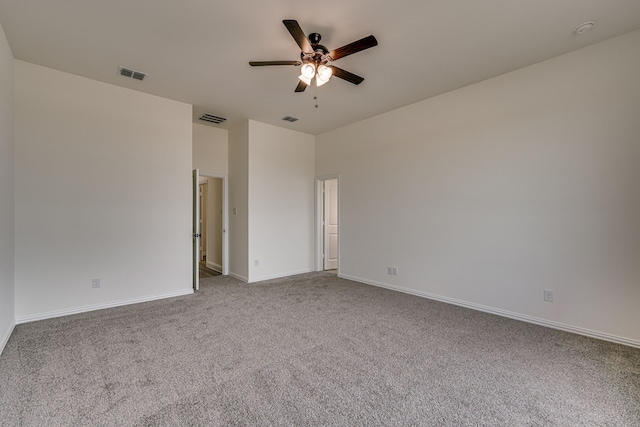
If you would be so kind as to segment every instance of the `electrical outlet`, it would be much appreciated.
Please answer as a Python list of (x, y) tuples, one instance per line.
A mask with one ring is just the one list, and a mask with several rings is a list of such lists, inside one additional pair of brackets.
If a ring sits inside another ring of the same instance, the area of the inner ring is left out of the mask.
[(254, 261), (254, 265), (255, 267), (259, 267), (259, 259), (255, 259)]
[(101, 282), (99, 278), (95, 278), (93, 279), (92, 280), (92, 288), (100, 288), (101, 284)]
[(392, 275), (392, 267), (389, 266), (387, 270), (387, 274), (390, 275)]
[(393, 266), (395, 267), (392, 267), (392, 275), (396, 276), (398, 272), (398, 271), (397, 267)]
[(544, 301), (549, 302), (553, 302), (554, 298), (554, 295), (552, 290), (544, 289), (543, 292), (543, 297)]

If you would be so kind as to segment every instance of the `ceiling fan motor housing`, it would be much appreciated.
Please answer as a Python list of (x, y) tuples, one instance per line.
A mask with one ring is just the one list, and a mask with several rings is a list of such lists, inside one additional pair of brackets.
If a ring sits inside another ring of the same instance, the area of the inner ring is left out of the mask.
[(316, 44), (320, 44), (319, 43), (321, 39), (321, 35), (318, 33), (310, 33), (308, 37), (310, 42), (312, 45)]
[(312, 62), (316, 64), (316, 65), (325, 64), (332, 59), (328, 56), (329, 50), (324, 46), (319, 44), (322, 36), (318, 33), (311, 33), (308, 37), (309, 41), (310, 41), (313, 52), (306, 53), (301, 51), (301, 58), (303, 62)]

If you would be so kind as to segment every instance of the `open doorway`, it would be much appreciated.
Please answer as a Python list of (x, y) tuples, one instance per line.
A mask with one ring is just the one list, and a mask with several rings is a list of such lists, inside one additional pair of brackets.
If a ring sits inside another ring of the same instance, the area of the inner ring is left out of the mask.
[(200, 207), (200, 245), (199, 272), (200, 278), (212, 277), (221, 275), (222, 271), (222, 232), (223, 228), (222, 223), (222, 179), (200, 176), (199, 181)]
[(207, 239), (207, 235), (208, 193), (208, 181), (206, 177), (199, 177), (199, 203), (200, 211), (199, 220), (200, 242), (199, 248), (200, 250), (200, 255), (199, 259), (201, 263), (206, 259)]
[(194, 265), (193, 270), (194, 282), (194, 289), (199, 289), (199, 279), (212, 276), (228, 274), (228, 220), (227, 216), (228, 196), (228, 187), (226, 175), (205, 174), (194, 169)]
[(339, 191), (338, 187), (339, 181), (337, 175), (333, 175), (316, 178), (316, 254), (316, 271), (326, 271), (330, 270), (339, 271)]

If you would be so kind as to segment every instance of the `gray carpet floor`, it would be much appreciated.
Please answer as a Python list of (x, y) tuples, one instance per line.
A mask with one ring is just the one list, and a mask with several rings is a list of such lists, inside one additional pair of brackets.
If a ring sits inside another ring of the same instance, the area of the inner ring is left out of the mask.
[(198, 294), (18, 325), (0, 358), (0, 426), (106, 426), (261, 425), (296, 426), (319, 425), (352, 426), (640, 426), (640, 350), (584, 337), (341, 279), (324, 271), (248, 285), (225, 276), (204, 279)]

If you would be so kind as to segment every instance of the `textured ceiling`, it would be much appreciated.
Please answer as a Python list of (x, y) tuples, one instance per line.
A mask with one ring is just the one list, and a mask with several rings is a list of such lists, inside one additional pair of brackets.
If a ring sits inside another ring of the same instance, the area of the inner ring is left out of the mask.
[[(222, 128), (231, 127), (247, 118), (313, 134), (320, 133), (538, 62), (620, 34), (640, 28), (640, 0), (405, 0), (401, 1), (329, 0), (314, 2), (295, 0), (266, 1), (262, 0), (224, 1), (183, 0), (0, 0), (0, 19), (15, 58), (97, 80), (188, 103), (194, 105), (194, 118), (204, 112), (228, 118)], [(294, 94), (299, 70), (295, 67), (249, 67), (248, 60), (299, 60), (299, 49), (282, 23), (282, 19), (297, 19), (305, 33), (317, 32), (322, 35), (322, 44), (333, 49), (373, 33), (378, 40), (379, 46), (336, 61), (335, 65), (364, 77), (366, 81), (357, 86), (335, 78), (320, 88)], [(117, 74), (119, 65), (146, 73), (149, 77), (141, 82)], [(590, 19), (597, 23), (591, 31), (579, 36), (572, 31), (579, 24)], [(281, 121), (285, 116), (298, 117), (295, 123)], [(314, 96), (317, 92), (319, 108), (315, 108)]]

